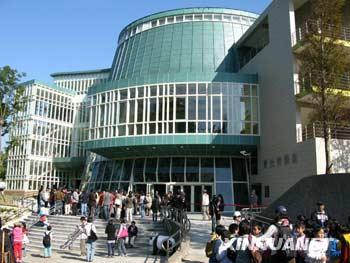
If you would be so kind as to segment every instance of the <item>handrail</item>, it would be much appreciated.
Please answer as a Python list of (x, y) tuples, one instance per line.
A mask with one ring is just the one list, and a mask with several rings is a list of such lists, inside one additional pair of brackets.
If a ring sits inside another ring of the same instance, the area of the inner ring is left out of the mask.
[(68, 239), (64, 244), (60, 246), (60, 249), (64, 249), (68, 248), (70, 249), (73, 243), (79, 236), (82, 232), (77, 225), (77, 229), (73, 232), (68, 235)]
[[(166, 208), (168, 216), (164, 218), (164, 222), (167, 227), (169, 226), (170, 222), (175, 224), (176, 226), (177, 224), (178, 229), (165, 240), (167, 247), (165, 247), (162, 243), (162, 249), (167, 252), (166, 253), (166, 257), (169, 258), (174, 249), (181, 246), (181, 244), (185, 239), (187, 235), (191, 228), (191, 223), (187, 216), (187, 214), (185, 210), (172, 207), (168, 207)], [(171, 239), (175, 240), (175, 244), (170, 245), (170, 241)]]
[[(324, 132), (323, 127), (321, 122), (315, 122), (303, 126), (302, 129), (302, 141), (319, 137), (324, 137)], [(350, 125), (340, 124), (335, 123), (331, 123), (327, 125), (330, 138), (335, 139), (350, 139)]]

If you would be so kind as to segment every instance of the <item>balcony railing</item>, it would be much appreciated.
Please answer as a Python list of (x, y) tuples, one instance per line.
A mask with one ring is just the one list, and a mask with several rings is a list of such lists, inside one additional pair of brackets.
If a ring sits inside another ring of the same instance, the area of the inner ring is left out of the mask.
[[(302, 130), (301, 134), (302, 136), (301, 140), (299, 139), (298, 141), (305, 141), (310, 139), (317, 138), (317, 137), (322, 138), (324, 137), (324, 133), (322, 124), (319, 122), (315, 122), (310, 124), (302, 126)], [(338, 124), (329, 124), (328, 130), (330, 135), (330, 139), (335, 139), (350, 140), (350, 125)]]
[[(305, 81), (307, 80), (302, 81), (300, 80), (296, 80), (294, 83), (294, 87), (295, 95), (304, 92), (302, 91), (310, 90), (312, 86), (316, 86), (316, 85), (312, 83), (312, 76), (310, 77), (311, 81)], [(350, 90), (350, 73), (345, 73), (347, 74), (339, 75), (338, 82), (336, 86), (336, 89), (345, 90)]]
[[(315, 35), (317, 35), (321, 34), (321, 31), (317, 22), (315, 21), (310, 20), (298, 27), (295, 33), (293, 33), (292, 41), (293, 46), (294, 46), (301, 41), (305, 39), (305, 36), (311, 32), (316, 32)], [(335, 37), (336, 39), (344, 41), (350, 41), (350, 27), (346, 27), (344, 26), (342, 27), (338, 36), (334, 36), (334, 31), (335, 27), (333, 25), (329, 24), (324, 30), (325, 30), (325, 36), (327, 36), (333, 38)]]

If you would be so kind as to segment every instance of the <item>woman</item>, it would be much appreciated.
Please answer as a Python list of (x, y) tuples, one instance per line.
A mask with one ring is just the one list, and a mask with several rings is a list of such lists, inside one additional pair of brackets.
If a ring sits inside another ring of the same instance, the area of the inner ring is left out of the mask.
[(216, 221), (216, 225), (220, 225), (221, 223), (221, 216), (224, 210), (224, 206), (225, 206), (223, 197), (220, 193), (217, 197), (217, 198), (215, 206), (215, 213)]
[(113, 219), (110, 219), (106, 227), (105, 232), (107, 235), (107, 241), (108, 257), (114, 257), (115, 245), (115, 237), (116, 227), (115, 227)]
[(122, 219), (121, 222), (119, 230), (118, 229), (117, 239), (119, 243), (118, 247), (119, 251), (119, 256), (126, 257), (125, 239), (128, 237), (128, 229), (127, 227), (124, 219)]

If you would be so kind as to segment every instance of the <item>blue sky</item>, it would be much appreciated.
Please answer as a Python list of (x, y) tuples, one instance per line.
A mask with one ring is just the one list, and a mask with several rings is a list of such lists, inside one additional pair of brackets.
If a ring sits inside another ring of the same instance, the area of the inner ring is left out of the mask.
[(28, 75), (24, 80), (35, 79), (51, 82), (50, 73), (61, 71), (84, 70), (110, 67), (117, 45), (117, 39), (120, 31), (130, 22), (146, 15), (165, 10), (185, 7), (208, 6), (226, 7), (261, 13), (272, 0), (155, 0), (69, 0), (0, 0), (0, 66), (9, 65)]

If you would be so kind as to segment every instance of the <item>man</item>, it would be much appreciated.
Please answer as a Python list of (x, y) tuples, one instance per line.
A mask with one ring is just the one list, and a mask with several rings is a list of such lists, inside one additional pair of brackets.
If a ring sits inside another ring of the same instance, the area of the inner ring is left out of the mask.
[(96, 206), (96, 198), (97, 200), (96, 193), (92, 191), (91, 191), (89, 195), (89, 199), (88, 203), (89, 209), (89, 218), (90, 216), (93, 220), (95, 216)]
[(86, 256), (86, 242), (88, 237), (87, 234), (86, 226), (87, 224), (87, 220), (84, 216), (80, 218), (81, 225), (78, 226), (78, 228), (80, 231), (79, 239), (80, 241), (80, 250), (81, 256)]
[(57, 190), (55, 194), (56, 204), (56, 213), (60, 215), (64, 214), (63, 213), (63, 206), (64, 194), (62, 190), (62, 189), (61, 187), (58, 191)]
[(81, 195), (80, 194), (81, 210), (81, 215), (86, 217), (87, 215), (87, 204), (89, 199), (89, 195), (87, 191), (83, 191)]
[(239, 211), (235, 211), (233, 217), (233, 223), (239, 225), (241, 223), (242, 219), (241, 212)]
[(209, 212), (209, 208), (210, 198), (208, 194), (206, 189), (204, 189), (202, 196), (202, 206), (203, 220), (208, 220), (210, 219)]
[(318, 208), (313, 214), (312, 212), (311, 219), (315, 225), (319, 225), (318, 226), (323, 228), (325, 227), (327, 223), (330, 218), (328, 214), (327, 214), (325, 210), (325, 206), (322, 202), (318, 202), (317, 204)]
[(104, 191), (103, 194), (103, 209), (104, 219), (107, 220), (109, 219), (110, 209), (111, 195), (108, 191)]
[(72, 194), (71, 199), (72, 213), (75, 217), (77, 214), (77, 207), (79, 200), (79, 198), (78, 189), (75, 189)]
[[(151, 237), (150, 240), (149, 244), (153, 246), (153, 251), (152, 255), (157, 255), (166, 256), (166, 252), (164, 249), (170, 248), (171, 249), (175, 245), (175, 241), (173, 238), (169, 238), (169, 236), (157, 235), (158, 236)], [(169, 248), (168, 246), (169, 243)]]
[(258, 197), (256, 193), (255, 189), (253, 189), (250, 196), (250, 205), (253, 207), (257, 207), (258, 205)]

